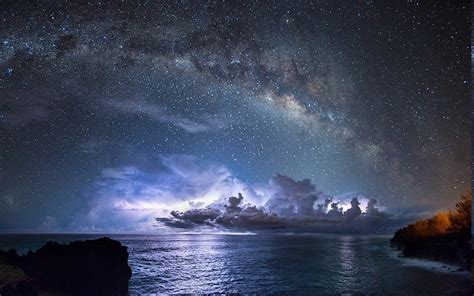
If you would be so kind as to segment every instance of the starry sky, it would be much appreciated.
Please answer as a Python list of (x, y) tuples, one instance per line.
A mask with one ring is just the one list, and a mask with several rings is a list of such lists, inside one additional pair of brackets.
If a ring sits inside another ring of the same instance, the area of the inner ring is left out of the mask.
[(452, 207), (460, 193), (470, 186), (470, 113), (469, 109), (470, 59), (470, 2), (462, 1), (430, 4), (413, 1), (394, 4), (378, 1), (349, 1), (337, 4), (332, 1), (243, 1), (168, 1), (160, 3), (152, 1), (80, 4), (64, 1), (57, 3), (47, 1), (37, 4), (2, 3), (0, 18), (0, 231), (80, 231), (147, 228), (155, 217), (165, 216), (171, 211), (202, 207), (241, 192), (251, 204), (263, 205), (276, 173), (297, 180), (310, 179), (313, 187), (327, 196), (357, 195), (378, 200), (378, 204), (391, 213), (431, 212)]

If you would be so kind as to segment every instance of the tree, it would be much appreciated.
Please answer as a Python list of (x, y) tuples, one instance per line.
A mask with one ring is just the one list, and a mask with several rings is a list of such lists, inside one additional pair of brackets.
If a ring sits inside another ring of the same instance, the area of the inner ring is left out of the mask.
[(451, 224), (448, 213), (440, 212), (435, 215), (435, 216), (428, 220), (428, 229), (431, 235), (435, 235), (445, 233), (451, 226)]
[(449, 213), (441, 212), (438, 213), (434, 216), (428, 219), (420, 220), (408, 225), (408, 226), (398, 230), (395, 236), (399, 238), (411, 239), (415, 238), (440, 235), (449, 232), (462, 232), (469, 231), (471, 227), (471, 214), (472, 194), (471, 190), (467, 190), (460, 197), (455, 206), (455, 210)]
[(460, 199), (457, 202), (455, 208), (456, 208), (454, 213), (450, 213), (449, 218), (452, 225), (450, 229), (457, 231), (462, 231), (469, 230), (471, 226), (471, 213), (472, 193), (470, 189), (465, 191), (465, 193), (461, 195)]

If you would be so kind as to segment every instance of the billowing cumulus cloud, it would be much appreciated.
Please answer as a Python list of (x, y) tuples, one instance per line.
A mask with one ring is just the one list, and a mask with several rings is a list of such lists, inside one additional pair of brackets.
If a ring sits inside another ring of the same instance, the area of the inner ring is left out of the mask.
[(307, 231), (350, 232), (360, 232), (365, 233), (390, 231), (406, 222), (410, 218), (389, 214), (376, 207), (377, 200), (354, 193), (349, 193), (338, 196), (331, 196), (321, 191), (308, 179), (298, 181), (288, 176), (277, 174), (270, 178), (268, 184), (261, 185), (245, 186), (247, 189), (255, 186), (255, 190), (246, 190), (253, 193), (259, 192), (254, 200), (259, 204), (249, 203), (241, 192), (236, 195), (230, 195), (226, 198), (217, 200), (205, 206), (197, 207), (183, 211), (171, 211), (168, 216), (155, 218), (158, 224), (173, 228), (190, 229), (210, 229), (214, 228), (223, 229), (254, 230), (279, 230), (283, 229)]
[(264, 207), (247, 204), (243, 204), (244, 198), (240, 192), (237, 196), (230, 196), (222, 207), (218, 207), (214, 204), (204, 208), (198, 209), (193, 209), (182, 212), (172, 211), (170, 217), (158, 218), (156, 220), (164, 225), (179, 228), (190, 228), (204, 226), (224, 228), (255, 229), (255, 228), (264, 229), (284, 228), (288, 222), (286, 218), (276, 215), (265, 210)]
[(356, 198), (352, 198), (351, 202), (351, 208), (348, 209), (345, 213), (346, 217), (349, 219), (353, 219), (361, 215), (362, 213), (362, 212), (359, 206), (360, 204), (359, 200)]
[(167, 215), (174, 210), (185, 210), (195, 207), (205, 205), (222, 200), (230, 195), (241, 192), (250, 197), (257, 197), (256, 193), (245, 184), (233, 176), (227, 168), (217, 165), (202, 165), (194, 157), (186, 155), (161, 156), (161, 162), (159, 166), (151, 168), (147, 168), (135, 166), (126, 166), (103, 169), (100, 176), (95, 180), (93, 187), (84, 197), (87, 206), (85, 212), (78, 215), (74, 222), (75, 226), (96, 229), (122, 230), (142, 228), (150, 228), (155, 217)]
[(287, 176), (277, 174), (270, 179), (269, 185), (275, 192), (266, 203), (265, 206), (269, 211), (283, 216), (304, 215), (312, 215), (314, 211), (314, 204), (318, 198), (316, 188), (308, 178), (301, 181), (296, 181)]
[(187, 155), (162, 155), (159, 165), (135, 166), (125, 166), (103, 169), (90, 191), (84, 196), (87, 206), (85, 211), (77, 213), (70, 228), (92, 231), (152, 231), (158, 228), (170, 231), (174, 230), (199, 231), (210, 230), (268, 231), (273, 230), (347, 232), (377, 232), (394, 229), (413, 217), (390, 214), (378, 207), (377, 199), (366, 197), (355, 192), (336, 196), (332, 196), (320, 190), (310, 179), (296, 180), (286, 175), (276, 174), (263, 184), (248, 184), (238, 178), (225, 166), (200, 162), (197, 158)]
[[(287, 231), (324, 232), (375, 233), (382, 233), (389, 232), (410, 220), (405, 217), (396, 217), (383, 212), (374, 207), (374, 199), (369, 200), (371, 211), (362, 212), (358, 198), (350, 199), (351, 208), (346, 211), (338, 207), (339, 202), (331, 203), (331, 209), (327, 213), (313, 208), (310, 213), (308, 208), (304, 207), (305, 213), (284, 211), (279, 215), (263, 207), (244, 203), (244, 197), (239, 193), (238, 197), (230, 196), (224, 206), (220, 208), (210, 205), (204, 208), (187, 210), (183, 212), (172, 211), (169, 217), (156, 218), (157, 223), (176, 229), (194, 230), (215, 229), (223, 230), (256, 231)], [(290, 206), (291, 211), (296, 207)]]

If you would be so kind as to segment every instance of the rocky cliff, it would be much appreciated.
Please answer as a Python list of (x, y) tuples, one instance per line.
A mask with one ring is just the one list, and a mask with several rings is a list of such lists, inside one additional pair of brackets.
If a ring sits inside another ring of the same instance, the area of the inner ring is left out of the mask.
[(410, 236), (404, 235), (403, 230), (398, 230), (390, 241), (392, 247), (396, 248), (401, 251), (401, 255), (405, 257), (418, 258), (433, 260), (451, 264), (458, 266), (464, 270), (470, 270), (471, 258), (471, 253), (470, 236), (469, 232), (450, 232), (442, 234), (427, 236)]
[(66, 244), (60, 244), (53, 242), (49, 242), (38, 250), (22, 256), (17, 255), (16, 250), (0, 251), (0, 263), (20, 268), (27, 278), (17, 282), (9, 283), (0, 289), (0, 295), (34, 295), (39, 291), (44, 291), (69, 295), (128, 295), (128, 283), (131, 277), (131, 270), (128, 264), (128, 255), (127, 248), (116, 241), (105, 237), (97, 240), (76, 241)]

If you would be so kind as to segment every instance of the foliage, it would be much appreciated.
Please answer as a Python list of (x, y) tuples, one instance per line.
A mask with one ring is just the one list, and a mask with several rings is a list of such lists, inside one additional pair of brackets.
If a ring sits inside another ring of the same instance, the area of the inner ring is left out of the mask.
[(456, 232), (469, 231), (471, 226), (471, 201), (472, 197), (471, 190), (467, 190), (459, 199), (456, 204), (454, 212), (440, 212), (428, 219), (420, 220), (397, 231), (395, 236), (398, 237), (408, 238), (408, 239), (421, 237), (434, 236), (450, 232)]
[(452, 225), (451, 230), (457, 231), (461, 231), (470, 229), (471, 225), (471, 212), (472, 194), (472, 190), (467, 190), (460, 198), (456, 204), (456, 209), (454, 213), (450, 213), (450, 220)]

